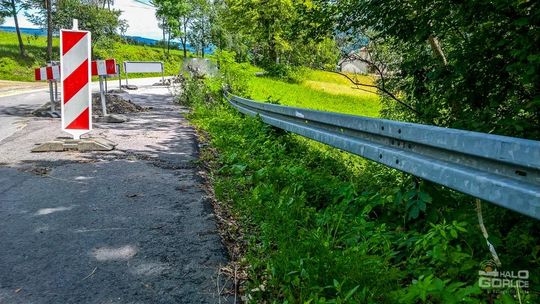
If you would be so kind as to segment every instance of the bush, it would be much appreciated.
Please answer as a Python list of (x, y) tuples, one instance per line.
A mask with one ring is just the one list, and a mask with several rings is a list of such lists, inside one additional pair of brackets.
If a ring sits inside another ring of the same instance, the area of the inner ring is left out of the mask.
[(236, 54), (234, 52), (222, 51), (218, 51), (216, 54), (216, 58), (218, 63), (219, 71), (219, 77), (222, 83), (224, 88), (231, 93), (239, 95), (242, 95), (246, 93), (248, 81), (249, 77), (254, 74), (252, 67), (247, 63), (236, 63), (235, 58)]
[(300, 67), (295, 67), (285, 64), (273, 64), (266, 67), (265, 69), (268, 76), (286, 81), (290, 83), (301, 83), (304, 78), (305, 70)]

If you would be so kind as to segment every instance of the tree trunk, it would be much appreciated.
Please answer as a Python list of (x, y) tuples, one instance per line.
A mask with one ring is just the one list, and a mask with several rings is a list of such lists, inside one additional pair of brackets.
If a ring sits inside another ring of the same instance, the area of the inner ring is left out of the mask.
[(184, 58), (187, 58), (187, 18), (184, 18), (183, 27), (183, 34), (184, 36), (182, 40), (183, 48), (183, 52)]
[(47, 21), (47, 50), (48, 60), (51, 61), (53, 60), (52, 47), (53, 34), (52, 17), (52, 1), (50, 0), (46, 0)]
[(431, 35), (430, 35), (428, 39), (430, 45), (435, 56), (439, 57), (442, 61), (445, 66), (449, 64), (448, 63), (445, 55), (443, 51), (439, 41), (435, 36)]
[(12, 12), (16, 29), (18, 40), (19, 45), (19, 49), (21, 57), (24, 57), (25, 55), (25, 51), (18, 22), (17, 9), (16, 10), (15, 0), (11, 0)]
[(169, 29), (167, 37), (167, 54), (170, 54), (170, 49), (171, 33)]
[(203, 23), (201, 27), (201, 57), (204, 58), (205, 54), (205, 46), (206, 48), (205, 39), (205, 35), (204, 24), (204, 20)]
[(183, 57), (186, 58), (187, 58), (187, 41), (186, 43), (187, 38), (182, 38), (181, 41), (183, 48)]
[(275, 64), (279, 64), (279, 58), (276, 49), (275, 40), (274, 42), (273, 36), (269, 43), (269, 54), (271, 61), (275, 63)]
[(163, 48), (165, 48), (166, 34), (166, 27), (165, 18), (163, 18), (162, 25), (163, 42)]

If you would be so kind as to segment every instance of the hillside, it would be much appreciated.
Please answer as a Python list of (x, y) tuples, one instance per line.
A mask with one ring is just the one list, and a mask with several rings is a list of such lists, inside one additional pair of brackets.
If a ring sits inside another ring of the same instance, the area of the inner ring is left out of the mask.
[[(18, 50), (17, 37), (15, 33), (4, 32), (0, 32), (0, 79), (5, 80), (34, 81), (34, 77), (33, 68), (45, 65), (46, 59), (46, 37), (29, 35), (23, 34), (23, 40), (27, 53), (27, 58), (20, 58)], [(101, 49), (97, 45), (93, 51), (93, 58), (115, 58), (119, 63), (126, 60), (137, 61), (163, 61), (165, 64), (166, 75), (170, 75), (178, 73), (182, 59), (182, 52), (179, 50), (171, 50), (168, 56), (165, 55), (162, 48), (150, 46), (132, 45), (117, 42), (111, 49)], [(53, 53), (58, 54), (58, 48), (59, 42), (58, 38), (54, 38), (53, 45)]]
[[(250, 77), (248, 84), (248, 92), (250, 97), (256, 100), (265, 101), (273, 101), (285, 105), (319, 110), (374, 117), (378, 117), (381, 108), (380, 99), (374, 90), (369, 91), (356, 89), (351, 84), (345, 77), (334, 73), (308, 69), (304, 70), (301, 83), (291, 83), (278, 79), (266, 77)], [(360, 76), (362, 82), (372, 84), (374, 79), (369, 76)]]

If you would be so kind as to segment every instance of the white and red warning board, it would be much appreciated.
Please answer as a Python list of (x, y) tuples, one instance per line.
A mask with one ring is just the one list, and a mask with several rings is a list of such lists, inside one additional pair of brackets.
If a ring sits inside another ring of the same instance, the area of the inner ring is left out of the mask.
[(60, 80), (60, 68), (57, 64), (56, 66), (43, 67), (35, 69), (35, 79), (36, 81), (55, 80)]
[(69, 30), (61, 30), (60, 35), (60, 59), (62, 91), (62, 101), (61, 105), (62, 117), (62, 130), (73, 135), (74, 139), (79, 139), (82, 134), (89, 132), (92, 128), (92, 123), (91, 116), (92, 112), (91, 101), (91, 63), (90, 59), (91, 53), (90, 49), (91, 45), (91, 33), (87, 31)]
[(91, 69), (92, 75), (93, 76), (101, 76), (114, 75), (118, 74), (117, 67), (115, 59), (107, 59), (105, 60), (98, 60), (92, 61)]

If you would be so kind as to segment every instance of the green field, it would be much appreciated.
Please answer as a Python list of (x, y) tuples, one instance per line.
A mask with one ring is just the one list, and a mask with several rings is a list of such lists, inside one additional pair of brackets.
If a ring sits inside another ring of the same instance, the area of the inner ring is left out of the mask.
[[(46, 61), (46, 37), (29, 35), (23, 35), (23, 40), (27, 53), (27, 58), (20, 58), (16, 33), (0, 32), (0, 79), (5, 80), (34, 81), (34, 74), (33, 69), (40, 66), (44, 66)], [(165, 71), (166, 75), (172, 75), (177, 74), (180, 68), (183, 57), (181, 50), (171, 50), (169, 55), (164, 54), (163, 49), (159, 47), (132, 45), (116, 42), (112, 48), (102, 49), (96, 46), (93, 52), (93, 59), (99, 59), (114, 58), (120, 63), (127, 60), (136, 61), (163, 61), (165, 65)], [(53, 38), (53, 53), (58, 55), (58, 38)], [(146, 78), (151, 75), (145, 74)]]
[[(350, 82), (344, 77), (334, 73), (322, 71), (307, 70), (304, 74), (304, 79), (300, 84), (290, 83), (277, 79), (262, 77), (253, 77), (249, 79), (248, 86), (248, 93), (250, 97), (256, 100), (265, 101), (270, 100), (285, 105), (342, 113), (374, 117), (378, 117), (380, 109), (379, 97), (372, 91), (368, 92), (354, 88)], [(373, 79), (368, 76), (359, 76), (361, 81), (369, 84), (373, 84)]]

